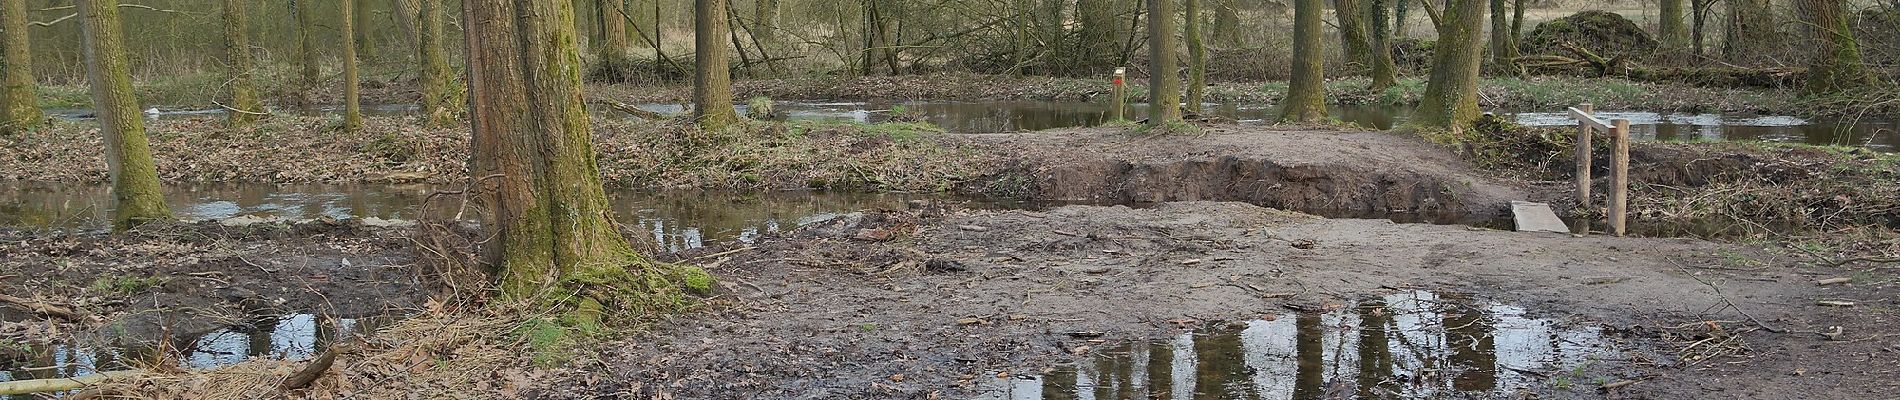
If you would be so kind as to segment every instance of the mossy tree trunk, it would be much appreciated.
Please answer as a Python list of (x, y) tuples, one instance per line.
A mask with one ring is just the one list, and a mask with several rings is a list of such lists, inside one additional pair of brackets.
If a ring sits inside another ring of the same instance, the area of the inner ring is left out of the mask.
[(1685, 0), (1659, 0), (1659, 26), (1658, 30), (1661, 49), (1666, 57), (1682, 57), (1689, 46), (1689, 34), (1685, 18)]
[(128, 229), (148, 222), (170, 219), (171, 215), (164, 199), (156, 169), (145, 133), (139, 105), (134, 97), (116, 0), (80, 0), (76, 3), (82, 16), (81, 24), (86, 56), (87, 76), (97, 117), (104, 140), (113, 197), (113, 227), (115, 231)]
[(1184, 0), (1186, 17), (1184, 31), (1189, 53), (1189, 75), (1187, 85), (1186, 107), (1189, 112), (1198, 115), (1203, 112), (1204, 95), (1206, 84), (1206, 49), (1201, 29), (1202, 12), (1201, 7), (1202, 0)]
[(226, 50), (227, 84), (229, 86), (228, 123), (234, 126), (241, 126), (257, 120), (266, 111), (258, 95), (253, 76), (255, 68), (248, 35), (248, 17), (245, 9), (247, 0), (225, 0), (223, 21)]
[(1324, 60), (1322, 40), (1322, 24), (1323, 2), (1319, 0), (1294, 0), (1293, 58), (1287, 95), (1282, 101), (1280, 120), (1294, 122), (1316, 122), (1326, 119), (1324, 76)]
[(1157, 126), (1181, 120), (1180, 99), (1180, 79), (1176, 56), (1176, 32), (1173, 22), (1175, 14), (1173, 4), (1174, 0), (1147, 0), (1150, 56), (1150, 74), (1149, 97), (1151, 110), (1148, 124)]
[(738, 119), (733, 103), (729, 68), (726, 56), (727, 17), (725, 0), (694, 0), (695, 8), (695, 85), (694, 89), (695, 119), (702, 128), (715, 130), (724, 128), (737, 123)]
[(363, 124), (360, 106), (360, 87), (357, 58), (357, 44), (353, 41), (358, 37), (355, 32), (353, 7), (357, 1), (351, 0), (342, 0), (337, 2), (341, 8), (342, 16), (339, 20), (340, 40), (344, 41), (341, 47), (344, 82), (344, 96), (345, 108), (344, 119), (342, 128), (346, 131), (354, 132), (360, 130)]
[(1863, 55), (1849, 21), (1851, 16), (1846, 9), (1845, 0), (1798, 0), (1806, 3), (1809, 28), (1812, 35), (1811, 42), (1816, 49), (1810, 65), (1805, 91), (1810, 94), (1822, 94), (1839, 93), (1853, 89), (1869, 87), (1878, 84), (1866, 67)]
[(1364, 68), (1369, 68), (1371, 62), (1371, 49), (1370, 40), (1364, 27), (1365, 16), (1361, 7), (1360, 0), (1334, 0), (1334, 10), (1338, 28), (1345, 51), (1346, 61)]
[(506, 296), (568, 306), (574, 323), (593, 324), (622, 297), (617, 284), (633, 278), (627, 267), (647, 264), (616, 231), (610, 219), (611, 212), (599, 175), (582, 97), (580, 54), (572, 3), (564, 0), (467, 0), (466, 5), (473, 141), (471, 179), (483, 186), (489, 213), (483, 221), (494, 234), (487, 260), (496, 267)]
[(1442, 22), (1438, 25), (1439, 39), (1434, 47), (1433, 62), (1427, 86), (1414, 118), (1416, 124), (1426, 127), (1462, 130), (1479, 116), (1478, 79), (1484, 50), (1483, 27), (1485, 16), (1485, 4), (1480, 0), (1450, 0), (1447, 9), (1443, 11)]
[(5, 1), (0, 7), (0, 36), (0, 69), (4, 69), (4, 92), (0, 92), (0, 134), (16, 132), (38, 125), (43, 121), (44, 115), (37, 102), (37, 83), (34, 77), (25, 1)]
[(450, 126), (459, 121), (465, 107), (464, 89), (447, 61), (442, 43), (443, 33), (443, 13), (442, 0), (420, 0), (416, 17), (417, 31), (418, 60), (421, 67), (420, 82), (422, 110), (430, 124), (436, 126)]
[(1490, 0), (1490, 52), (1494, 74), (1514, 76), (1518, 75), (1520, 71), (1516, 65), (1515, 60), (1518, 55), (1517, 44), (1511, 30), (1506, 8), (1508, 4), (1506, 0)]
[(302, 91), (301, 96), (303, 101), (309, 102), (308, 96), (316, 89), (321, 78), (320, 68), (316, 56), (316, 50), (312, 40), (316, 26), (311, 5), (314, 0), (291, 0), (298, 26), (299, 44), (297, 58), (300, 68), (300, 74)]
[(1392, 54), (1389, 27), (1388, 1), (1405, 1), (1403, 0), (1370, 0), (1369, 5), (1370, 17), (1369, 36), (1371, 51), (1371, 64), (1370, 74), (1371, 82), (1369, 89), (1373, 91), (1382, 91), (1396, 85), (1396, 67)]

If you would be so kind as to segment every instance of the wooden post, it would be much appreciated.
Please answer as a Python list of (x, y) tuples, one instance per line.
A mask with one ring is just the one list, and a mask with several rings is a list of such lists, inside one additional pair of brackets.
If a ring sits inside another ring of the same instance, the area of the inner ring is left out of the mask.
[(1629, 121), (1625, 119), (1618, 119), (1613, 121), (1612, 135), (1615, 141), (1613, 156), (1612, 187), (1612, 194), (1609, 207), (1610, 221), (1615, 236), (1623, 236), (1626, 232), (1629, 153), (1630, 144)]
[(1112, 121), (1121, 121), (1125, 119), (1125, 102), (1126, 98), (1125, 73), (1125, 68), (1117, 67), (1115, 71), (1113, 79), (1112, 98), (1112, 109), (1110, 117)]
[[(1592, 126), (1588, 122), (1579, 120), (1577, 134), (1575, 142), (1576, 170), (1575, 176), (1576, 188), (1577, 206), (1587, 212), (1591, 204), (1591, 193), (1593, 152), (1592, 145)], [(1593, 113), (1593, 105), (1588, 103), (1577, 105), (1577, 109), (1586, 113)]]

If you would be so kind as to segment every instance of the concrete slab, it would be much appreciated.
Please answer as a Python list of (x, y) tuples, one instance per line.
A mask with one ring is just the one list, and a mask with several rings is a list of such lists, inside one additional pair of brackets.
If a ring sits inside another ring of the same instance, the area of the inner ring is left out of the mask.
[(1570, 229), (1554, 212), (1548, 204), (1522, 201), (1512, 201), (1511, 204), (1517, 232), (1541, 232), (1570, 233)]

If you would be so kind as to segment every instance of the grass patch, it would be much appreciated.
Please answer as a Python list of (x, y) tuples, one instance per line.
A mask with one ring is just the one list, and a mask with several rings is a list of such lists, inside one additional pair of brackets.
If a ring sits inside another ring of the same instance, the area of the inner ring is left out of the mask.
[(106, 277), (102, 276), (92, 282), (87, 289), (94, 292), (105, 292), (123, 294), (134, 294), (142, 292), (148, 289), (160, 286), (169, 281), (168, 277)]

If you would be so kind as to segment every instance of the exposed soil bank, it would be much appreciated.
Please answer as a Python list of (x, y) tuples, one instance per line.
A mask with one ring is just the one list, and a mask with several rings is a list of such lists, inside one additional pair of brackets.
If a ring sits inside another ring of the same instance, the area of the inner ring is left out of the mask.
[[(1147, 137), (1108, 129), (1079, 129), (1020, 134), (965, 135), (989, 148), (1015, 150), (1016, 170), (980, 184), (984, 192), (1020, 190), (1022, 198), (1120, 203), (1205, 200), (1238, 201), (1284, 209), (1337, 210), (1350, 215), (1378, 215), (1386, 213), (1419, 213), (1484, 219), (1501, 215), (1509, 201), (1529, 198), (1523, 184), (1483, 175), (1449, 151), (1413, 137), (1393, 133), (1293, 127), (1266, 128), (1218, 126), (1201, 135)], [(1020, 189), (1005, 186), (1020, 183)]]
[[(550, 380), (522, 392), (543, 397), (583, 397), (609, 390), (679, 398), (965, 398), (998, 373), (1040, 375), (1048, 367), (1074, 362), (1118, 343), (1168, 338), (1186, 329), (1277, 315), (1288, 307), (1312, 309), (1405, 288), (1455, 291), (1527, 307), (1531, 314), (1601, 326), (1619, 342), (1618, 351), (1575, 371), (1530, 371), (1547, 379), (1530, 391), (1539, 398), (1774, 398), (1873, 398), (1890, 393), (1900, 354), (1890, 329), (1895, 291), (1889, 277), (1821, 288), (1813, 280), (1853, 272), (1808, 268), (1743, 247), (1692, 240), (1527, 234), (1369, 220), (1330, 220), (1233, 203), (1167, 203), (1151, 209), (1073, 206), (1047, 211), (957, 212), (941, 219), (882, 213), (824, 223), (711, 263), (738, 301), (732, 309), (671, 320), (647, 334), (604, 345), (592, 360), (549, 372)], [(1703, 361), (1684, 358), (1712, 348), (1695, 340), (1740, 334)], [(1856, 308), (1817, 307), (1816, 299), (1860, 299)], [(1789, 333), (1768, 333), (1726, 305), (1732, 303), (1764, 324)], [(1599, 385), (1628, 379), (1639, 382), (1600, 393)], [(1832, 325), (1845, 332), (1831, 341), (1819, 334)], [(1701, 321), (1722, 321), (1713, 337)], [(1068, 332), (1104, 332), (1097, 341)]]

